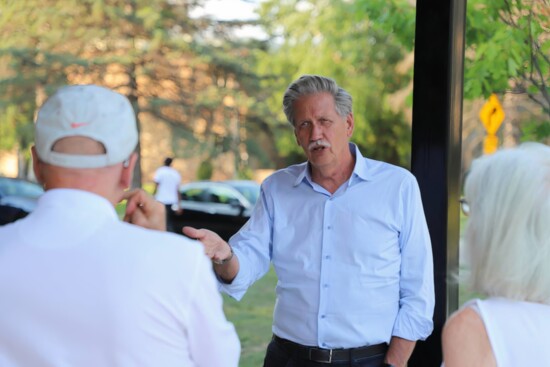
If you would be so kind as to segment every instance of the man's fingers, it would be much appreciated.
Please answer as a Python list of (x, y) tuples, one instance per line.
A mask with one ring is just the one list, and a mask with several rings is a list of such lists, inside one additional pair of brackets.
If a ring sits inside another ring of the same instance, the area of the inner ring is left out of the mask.
[(144, 196), (144, 192), (140, 189), (133, 189), (124, 192), (121, 201), (127, 200), (126, 207), (126, 215), (131, 215), (137, 207), (143, 208), (144, 203), (145, 199)]
[(133, 200), (145, 192), (141, 189), (132, 189), (123, 192), (122, 197), (120, 201), (126, 200), (131, 201), (135, 201)]
[(165, 206), (161, 203), (157, 201), (150, 195), (142, 189), (133, 189), (123, 193), (121, 200), (127, 200), (124, 221), (141, 226), (146, 228), (165, 231), (166, 229), (166, 221)]
[(124, 192), (123, 196), (121, 200), (127, 200), (126, 207), (126, 213), (131, 215), (137, 208), (145, 213), (148, 213), (154, 210), (159, 210), (158, 208), (162, 205), (154, 200), (153, 198), (142, 189), (135, 189)]
[(139, 210), (136, 210), (134, 214), (130, 217), (129, 218), (128, 223), (129, 222), (136, 225), (147, 228), (150, 228), (150, 225), (146, 218), (146, 216), (142, 214)]
[(193, 227), (188, 226), (184, 226), (182, 230), (183, 234), (184, 234), (189, 237), (195, 239), (199, 239), (203, 237), (204, 235), (201, 236), (201, 230), (197, 229)]

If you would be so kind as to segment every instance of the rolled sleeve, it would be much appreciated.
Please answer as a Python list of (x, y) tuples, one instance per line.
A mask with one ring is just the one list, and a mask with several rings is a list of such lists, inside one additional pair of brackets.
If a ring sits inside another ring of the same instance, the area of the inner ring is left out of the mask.
[(403, 226), (400, 236), (401, 259), (400, 280), (400, 306), (393, 329), (392, 335), (409, 340), (425, 340), (433, 330), (433, 314), (435, 302), (433, 271), (433, 258), (430, 238), (424, 213), (419, 188), (413, 176), (402, 186), (403, 204)]

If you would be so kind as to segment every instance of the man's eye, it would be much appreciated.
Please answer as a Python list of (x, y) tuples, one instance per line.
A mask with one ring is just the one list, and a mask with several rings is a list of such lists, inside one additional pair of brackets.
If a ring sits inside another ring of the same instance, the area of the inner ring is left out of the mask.
[(300, 129), (308, 127), (310, 124), (310, 122), (306, 121), (299, 123), (298, 127), (299, 126)]

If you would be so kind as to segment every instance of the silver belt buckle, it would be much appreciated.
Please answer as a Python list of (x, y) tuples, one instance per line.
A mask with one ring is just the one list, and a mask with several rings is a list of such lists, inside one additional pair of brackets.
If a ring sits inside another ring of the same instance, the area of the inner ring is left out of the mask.
[(319, 363), (326, 363), (328, 364), (332, 363), (332, 356), (333, 350), (331, 349), (327, 350), (329, 351), (329, 356), (328, 360), (321, 360), (316, 358), (312, 358), (312, 351), (314, 350), (313, 348), (309, 350), (309, 359), (315, 361)]

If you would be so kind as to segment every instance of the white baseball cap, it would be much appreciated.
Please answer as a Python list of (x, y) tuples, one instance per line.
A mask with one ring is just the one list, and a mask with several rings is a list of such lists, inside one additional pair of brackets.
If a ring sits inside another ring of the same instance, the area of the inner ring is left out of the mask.
[[(96, 168), (110, 166), (124, 161), (130, 157), (138, 142), (138, 135), (134, 110), (126, 97), (109, 89), (94, 85), (74, 85), (61, 88), (46, 101), (39, 110), (35, 124), (35, 145), (38, 156), (41, 161), (57, 166), (69, 168)], [(80, 155), (55, 152), (51, 149), (59, 139), (71, 136), (79, 136), (91, 138), (103, 144), (106, 153), (95, 155)]]

